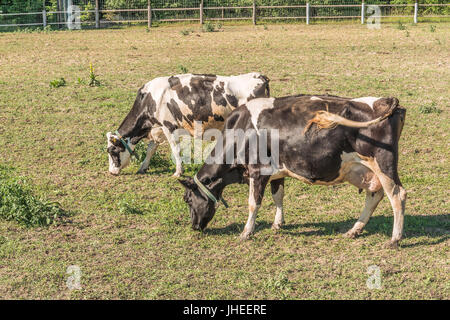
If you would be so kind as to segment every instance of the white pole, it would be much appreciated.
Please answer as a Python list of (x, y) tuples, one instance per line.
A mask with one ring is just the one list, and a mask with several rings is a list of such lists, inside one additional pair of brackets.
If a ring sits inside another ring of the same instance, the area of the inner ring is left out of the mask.
[(418, 2), (416, 1), (414, 5), (414, 23), (417, 24), (418, 20)]
[(46, 11), (45, 7), (42, 12), (43, 24), (44, 29), (47, 25)]
[(96, 28), (99, 28), (100, 27), (99, 14), (99, 4), (98, 0), (96, 0), (95, 7), (95, 24)]
[(204, 22), (203, 11), (203, 0), (201, 0), (200, 5), (199, 12), (200, 10), (199, 15), (200, 13), (200, 23), (202, 26)]
[(309, 21), (310, 9), (310, 5), (308, 1), (306, 4), (306, 24), (309, 25)]
[(361, 10), (361, 24), (364, 24), (365, 16), (365, 5), (364, 1), (362, 1)]

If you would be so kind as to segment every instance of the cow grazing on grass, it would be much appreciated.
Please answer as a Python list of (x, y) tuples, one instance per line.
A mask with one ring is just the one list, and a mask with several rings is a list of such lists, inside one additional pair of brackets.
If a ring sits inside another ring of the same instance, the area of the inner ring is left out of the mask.
[(224, 160), (227, 152), (239, 149), (234, 141), (228, 144), (226, 135), (223, 141), (222, 155), (213, 150), (209, 157), (217, 156), (223, 162), (203, 165), (195, 177), (180, 181), (186, 188), (184, 199), (190, 207), (192, 228), (197, 229), (204, 229), (215, 213), (218, 202), (226, 186), (233, 183), (249, 183), (249, 217), (240, 239), (247, 239), (254, 230), (257, 210), (260, 206), (266, 185), (270, 182), (273, 197), (276, 207), (276, 213), (273, 228), (278, 229), (284, 222), (283, 209), (284, 177), (293, 177), (309, 184), (330, 185), (348, 182), (366, 191), (365, 206), (360, 217), (353, 227), (345, 235), (352, 237), (359, 236), (385, 192), (390, 200), (394, 213), (393, 235), (389, 245), (395, 247), (402, 236), (406, 196), (406, 192), (401, 183), (397, 171), (399, 138), (405, 121), (406, 110), (400, 106), (397, 98), (374, 98), (370, 97), (354, 99), (329, 96), (316, 96), (300, 95), (291, 97), (255, 99), (234, 110), (226, 120), (225, 131), (241, 129), (245, 131), (252, 130), (258, 132), (265, 129), (272, 134), (278, 133), (277, 151), (272, 140), (268, 140), (266, 153), (272, 157), (278, 151), (278, 160), (276, 164), (263, 164), (258, 160), (256, 164), (249, 164), (250, 139), (246, 134), (244, 144), (245, 148), (245, 161), (240, 163)]
[(116, 175), (128, 165), (132, 154), (137, 143), (144, 138), (150, 139), (145, 160), (137, 173), (144, 173), (148, 168), (151, 158), (159, 144), (167, 139), (176, 160), (176, 171), (174, 176), (180, 176), (182, 172), (182, 162), (179, 145), (172, 135), (173, 130), (184, 128), (193, 136), (194, 130), (194, 123), (201, 123), (202, 131), (211, 128), (222, 129), (225, 119), (236, 107), (249, 101), (254, 98), (270, 96), (269, 85), (269, 79), (259, 73), (250, 73), (236, 76), (224, 76), (187, 74), (156, 78), (140, 88), (132, 108), (120, 126), (116, 133), (107, 132), (107, 136), (109, 160), (109, 172)]

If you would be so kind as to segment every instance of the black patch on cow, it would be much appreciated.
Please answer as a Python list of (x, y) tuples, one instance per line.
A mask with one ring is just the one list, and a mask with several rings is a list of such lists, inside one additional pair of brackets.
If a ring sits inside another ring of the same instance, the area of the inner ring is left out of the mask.
[(194, 119), (194, 115), (192, 114), (188, 114), (185, 116), (190, 123), (192, 123)]
[(167, 128), (169, 129), (170, 133), (173, 133), (177, 128), (177, 126), (176, 126), (170, 122), (166, 120), (164, 122), (163, 120), (163, 125)]
[(152, 96), (150, 92), (149, 92), (145, 94), (145, 98), (143, 100), (143, 108), (146, 108), (150, 115), (154, 115), (156, 111), (156, 103)]
[(228, 103), (224, 95), (225, 93), (224, 82), (221, 81), (214, 89), (213, 94), (213, 98), (216, 105), (226, 107)]
[(183, 119), (183, 115), (178, 105), (174, 99), (171, 99), (171, 101), (167, 103), (167, 106), (169, 110), (173, 116), (176, 121), (180, 121)]
[(155, 125), (162, 126), (162, 124), (154, 117), (150, 117), (149, 121), (151, 122), (153, 126)]
[(223, 116), (215, 114), (214, 115), (214, 120), (219, 122), (223, 122), (224, 120)]
[(211, 94), (214, 89), (213, 84), (217, 77), (213, 75), (196, 75), (191, 78), (190, 83), (190, 88), (187, 86), (182, 86), (179, 78), (173, 76), (168, 79), (171, 88), (176, 91), (178, 98), (188, 106), (194, 116), (194, 120), (205, 122), (208, 122), (209, 118), (214, 116), (213, 115), (211, 104)]
[(226, 94), (226, 98), (229, 104), (232, 106), (236, 108), (238, 107), (238, 100), (235, 96)]
[(183, 120), (188, 123), (188, 124), (192, 126), (192, 121), (187, 118), (187, 117), (183, 115)]
[(119, 134), (126, 138), (130, 138), (132, 144), (137, 144), (141, 139), (147, 137), (152, 127), (157, 121), (154, 117), (156, 110), (156, 103), (150, 92), (146, 93), (142, 93), (143, 86), (139, 90), (133, 106), (118, 129)]

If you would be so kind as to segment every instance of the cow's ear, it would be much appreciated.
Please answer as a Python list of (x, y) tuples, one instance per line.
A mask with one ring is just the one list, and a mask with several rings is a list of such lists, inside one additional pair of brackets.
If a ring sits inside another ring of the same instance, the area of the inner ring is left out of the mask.
[(184, 180), (180, 179), (177, 180), (184, 186), (184, 187), (188, 189), (193, 190), (197, 189), (197, 185), (192, 178), (188, 178)]

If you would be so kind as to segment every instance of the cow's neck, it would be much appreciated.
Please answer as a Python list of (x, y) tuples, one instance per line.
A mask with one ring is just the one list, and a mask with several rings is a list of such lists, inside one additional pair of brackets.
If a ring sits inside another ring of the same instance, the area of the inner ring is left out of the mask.
[(146, 137), (151, 129), (151, 124), (145, 113), (142, 113), (137, 117), (130, 114), (127, 116), (118, 129), (118, 133), (124, 138), (129, 138), (132, 144), (135, 145), (142, 139)]
[(197, 177), (202, 184), (218, 199), (221, 197), (223, 191), (226, 186), (235, 183), (243, 183), (243, 176), (241, 170), (234, 166), (227, 164), (204, 164), (197, 174)]

